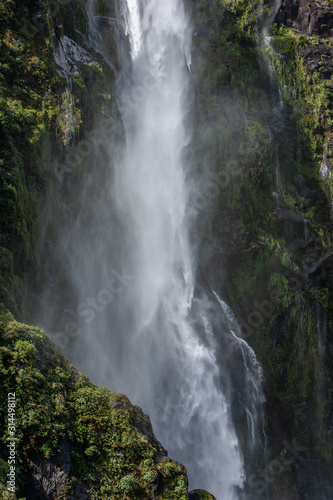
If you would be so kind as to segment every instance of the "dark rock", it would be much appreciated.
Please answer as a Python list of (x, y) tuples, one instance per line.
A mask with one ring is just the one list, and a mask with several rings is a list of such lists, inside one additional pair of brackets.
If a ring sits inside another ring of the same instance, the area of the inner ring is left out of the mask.
[(74, 74), (79, 74), (78, 65), (80, 64), (89, 65), (93, 60), (93, 56), (75, 42), (66, 36), (59, 36), (59, 31), (54, 29), (52, 36), (54, 47), (54, 51), (55, 61), (58, 67), (57, 71), (60, 76), (69, 80)]
[(326, 79), (331, 79), (333, 75), (333, 47), (328, 46), (324, 43), (320, 43), (319, 45), (309, 45), (302, 49), (300, 49), (300, 52), (305, 61), (308, 68), (311, 72), (317, 71)]
[(315, 35), (326, 38), (331, 36), (333, 25), (333, 21), (332, 10), (329, 4), (323, 0), (318, 1), (310, 0), (283, 0), (279, 11), (276, 20), (281, 23), (285, 24), (286, 26), (306, 35)]
[(194, 491), (190, 492), (189, 496), (190, 500), (200, 500), (200, 496), (198, 492)]
[(308, 188), (302, 175), (298, 175), (294, 180), (294, 183), (298, 191), (299, 195), (305, 198), (310, 198), (312, 194), (312, 191)]
[(39, 370), (42, 374), (46, 373), (52, 361), (51, 357), (46, 353), (39, 352), (38, 355), (39, 364), (38, 366)]
[(71, 383), (74, 384), (78, 383), (80, 379), (80, 372), (74, 367), (72, 367), (71, 374)]
[(125, 406), (122, 402), (117, 401), (110, 404), (113, 408), (131, 413), (133, 417), (133, 424), (136, 428), (139, 433), (158, 451), (155, 457), (156, 461), (158, 462), (167, 457), (169, 453), (161, 445), (154, 435), (153, 430), (149, 416), (145, 414), (139, 406), (135, 405), (131, 406), (131, 408)]
[(324, 257), (320, 258), (317, 260), (304, 266), (304, 269), (305, 275), (309, 275), (315, 273), (320, 266), (329, 259), (333, 256), (333, 251), (332, 249), (328, 251)]
[[(72, 467), (71, 449), (72, 450), (71, 444), (68, 440), (64, 440), (61, 444), (61, 450), (59, 452), (49, 459), (37, 457), (32, 461), (29, 477), (24, 488), (23, 495), (29, 500), (52, 500), (58, 497), (65, 489), (68, 485), (70, 478), (70, 474)], [(85, 500), (82, 496), (79, 500)]]
[(111, 407), (115, 408), (115, 409), (129, 412), (129, 409), (124, 405), (123, 404), (123, 403), (116, 401), (118, 402), (115, 402), (111, 403)]
[(105, 62), (114, 70), (119, 69), (120, 65), (118, 58), (118, 53), (119, 39), (124, 36), (122, 29), (120, 28), (118, 20), (114, 17), (106, 16), (94, 16), (91, 21), (91, 30), (90, 37), (94, 50), (101, 54)]
[(300, 223), (304, 224), (305, 223), (305, 219), (291, 210), (281, 208), (277, 210), (277, 215), (278, 219), (287, 220), (291, 221), (295, 223)]
[(155, 458), (158, 463), (160, 461), (168, 456), (168, 452), (163, 448), (154, 435), (153, 430), (149, 416), (145, 415), (141, 408), (137, 406), (133, 406), (137, 410), (137, 414), (135, 415), (133, 423), (136, 428), (141, 435), (146, 438), (149, 443), (155, 448), (161, 450), (157, 454)]
[(198, 490), (194, 490), (189, 493), (189, 500), (216, 500), (216, 498), (205, 490), (200, 490), (196, 489)]
[(89, 493), (88, 495), (88, 490), (86, 486), (84, 485), (80, 485), (80, 486), (76, 488), (70, 500), (88, 500), (90, 497)]

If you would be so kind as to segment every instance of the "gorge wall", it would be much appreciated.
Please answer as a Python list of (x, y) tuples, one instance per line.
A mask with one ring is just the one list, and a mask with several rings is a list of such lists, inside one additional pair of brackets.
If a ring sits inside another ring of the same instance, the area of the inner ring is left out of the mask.
[[(238, 498), (279, 500), (332, 499), (333, 407), (332, 213), (333, 125), (332, 1), (283, 0), (267, 37), (273, 2), (186, 0), (193, 19), (192, 81), (194, 106), (191, 118), (195, 126), (189, 151), (198, 176), (202, 178), (201, 189), (194, 189), (192, 199), (203, 238), (200, 251), (199, 279), (202, 287), (213, 289), (231, 307), (240, 327), (240, 333), (253, 348), (264, 371), (266, 406), (265, 433), (267, 437), (265, 452), (254, 465), (247, 453), (240, 402), (244, 396), (241, 389), (232, 395), (232, 418), (244, 452), (248, 482)], [(82, 1), (26, 1), (22, 3), (7, 2), (0, 5), (1, 54), (0, 107), (1, 228), (0, 297), (4, 314), (8, 309), (17, 318), (36, 325), (42, 319), (48, 333), (64, 332), (53, 338), (67, 356), (74, 341), (67, 316), (61, 317), (58, 312), (71, 307), (73, 299), (61, 248), (66, 231), (71, 232), (79, 213), (92, 226), (89, 193), (99, 193), (102, 207), (111, 173), (103, 167), (115, 161), (124, 142), (123, 124), (116, 97), (119, 37), (123, 35), (116, 22), (114, 2), (97, 1), (100, 25), (108, 41), (101, 54), (89, 38), (89, 6)], [(62, 368), (52, 383), (64, 385), (71, 395), (70, 412), (82, 410), (83, 400), (111, 401), (111, 413), (100, 414), (101, 420), (126, 412), (127, 418), (144, 421), (149, 443), (137, 465), (141, 473), (123, 484), (128, 498), (140, 498), (132, 489), (136, 480), (143, 492), (155, 487), (149, 498), (188, 498), (185, 470), (170, 460), (156, 461), (156, 454), (165, 452), (151, 436), (148, 420), (123, 397), (119, 399), (81, 379), (70, 381), (71, 368), (40, 333), (15, 324), (2, 325), (1, 341), (4, 370), (12, 369), (16, 384), (22, 382), (22, 367), (30, 366), (32, 398), (39, 390), (50, 391), (36, 372), (47, 378), (59, 363)], [(61, 403), (64, 393), (61, 388), (44, 407), (51, 405), (55, 421), (42, 420), (43, 411), (32, 417), (24, 437), (24, 460), (33, 460), (37, 478), (41, 457), (49, 471), (56, 467), (59, 456), (53, 452), (66, 434), (68, 416)], [(75, 436), (78, 484), (59, 481), (76, 498), (85, 498), (90, 467), (95, 461), (93, 436)], [(56, 422), (62, 430), (50, 442), (35, 430), (37, 424), (48, 428)], [(38, 364), (35, 355), (40, 342), (47, 344), (50, 367), (44, 365), (45, 351), (41, 347)], [(110, 236), (110, 252), (117, 253), (117, 233)], [(46, 294), (54, 307), (41, 314)], [(58, 487), (40, 496), (56, 499)], [(134, 445), (139, 439), (136, 423), (132, 429)], [(103, 147), (106, 141), (113, 144), (113, 150)], [(227, 363), (237, 365), (238, 360), (231, 357)], [(9, 371), (1, 373), (10, 384)], [(28, 485), (21, 489), (29, 499)], [(80, 197), (83, 187), (86, 194), (84, 203)], [(238, 388), (236, 371), (232, 385)], [(43, 453), (34, 461), (38, 449)], [(28, 475), (26, 463), (21, 467)], [(73, 445), (66, 442), (63, 450)], [(107, 482), (109, 471), (102, 478)]]
[[(199, 28), (195, 35), (200, 39), (196, 42), (206, 56), (194, 60), (194, 75), (200, 74), (197, 86), (198, 101), (203, 108), (197, 114), (205, 117), (200, 123), (201, 131), (205, 130), (207, 162), (215, 167), (201, 204), (215, 211), (210, 224), (204, 219), (206, 235), (201, 261), (205, 277), (233, 309), (246, 339), (254, 349), (263, 366), (266, 384), (266, 396), (268, 451), (268, 498), (329, 498), (332, 494), (331, 459), (332, 403), (331, 353), (332, 303), (331, 295), (332, 275), (332, 195), (331, 172), (332, 92), (331, 34), (323, 20), (331, 16), (331, 3), (324, 2), (307, 3), (307, 10), (299, 2), (283, 2), (271, 30), (271, 38), (265, 37), (266, 13), (257, 23), (238, 1), (225, 11), (226, 6), (200, 6), (197, 11)], [(311, 5), (315, 12), (308, 30), (308, 16)], [(260, 483), (252, 497), (257, 499), (261, 495)], [(258, 480), (258, 474), (253, 474), (253, 481)]]

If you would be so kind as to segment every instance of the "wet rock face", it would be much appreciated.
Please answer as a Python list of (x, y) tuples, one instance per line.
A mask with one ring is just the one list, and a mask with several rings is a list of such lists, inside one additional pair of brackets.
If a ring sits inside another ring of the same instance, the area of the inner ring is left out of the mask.
[(321, 163), (320, 169), (320, 173), (322, 177), (324, 180), (331, 179), (333, 170), (333, 166), (331, 162), (325, 154)]
[(308, 68), (311, 72), (316, 71), (324, 78), (327, 80), (332, 78), (333, 74), (333, 49), (331, 46), (327, 46), (325, 43), (321, 43), (315, 46), (311, 44), (300, 51), (306, 63)]
[(306, 35), (313, 35), (325, 38), (330, 37), (332, 33), (333, 24), (332, 5), (328, 2), (323, 0), (319, 1), (309, 0), (283, 0), (277, 17), (277, 21), (284, 24), (288, 27), (296, 30)]
[(65, 489), (70, 477), (70, 473), (72, 468), (71, 449), (71, 445), (68, 440), (64, 440), (61, 444), (61, 450), (50, 459), (42, 458), (37, 458), (31, 462), (29, 476), (24, 491), (24, 493), (27, 499), (42, 500), (47, 500), (55, 498)]
[(57, 65), (57, 71), (60, 76), (69, 80), (74, 75), (79, 73), (78, 66), (79, 64), (90, 65), (93, 59), (89, 53), (75, 42), (66, 36), (59, 36), (59, 30), (55, 29), (52, 34), (54, 50), (55, 61)]

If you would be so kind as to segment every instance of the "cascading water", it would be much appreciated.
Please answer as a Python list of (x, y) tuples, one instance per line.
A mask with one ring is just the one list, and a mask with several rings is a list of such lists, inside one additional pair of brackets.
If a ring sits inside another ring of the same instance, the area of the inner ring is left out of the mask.
[(257, 444), (258, 436), (266, 437), (264, 426), (264, 417), (263, 410), (264, 398), (262, 386), (263, 380), (263, 371), (257, 359), (254, 351), (241, 336), (241, 330), (232, 311), (226, 303), (214, 292), (213, 292), (228, 322), (228, 326), (240, 349), (245, 365), (247, 397), (244, 406), (252, 443), (253, 449)]
[[(118, 77), (118, 98), (125, 129), (125, 144), (123, 153), (109, 169), (104, 190), (93, 191), (90, 171), (82, 189), (82, 208), (72, 228), (63, 239), (61, 251), (72, 291), (73, 314), (80, 328), (73, 333), (69, 322), (67, 330), (73, 339), (66, 355), (97, 384), (108, 386), (112, 390), (126, 393), (135, 404), (139, 404), (151, 417), (156, 436), (168, 450), (170, 456), (182, 462), (188, 470), (191, 488), (206, 488), (220, 500), (237, 500), (236, 486), (241, 488), (245, 482), (244, 461), (233, 423), (235, 415), (244, 427), (243, 432), (249, 448), (254, 449), (260, 440), (262, 417), (261, 373), (253, 352), (239, 336), (226, 305), (208, 288), (197, 282), (197, 252), (200, 242), (195, 240), (196, 228), (195, 211), (191, 207), (189, 179), (195, 183), (186, 153), (191, 143), (190, 108), (191, 28), (183, 3), (179, 0), (121, 0), (118, 4), (118, 24), (128, 38), (119, 37), (119, 54), (127, 54)], [(105, 44), (99, 31), (99, 19), (94, 18), (94, 1), (89, 1), (90, 42), (102, 55)], [(113, 144), (102, 144), (114, 159)], [(107, 21), (110, 26), (115, 20)]]
[[(132, 69), (129, 85), (122, 93), (122, 105), (126, 107), (125, 124), (127, 132), (127, 145), (123, 162), (116, 171), (115, 191), (118, 209), (122, 218), (126, 218), (129, 231), (129, 246), (126, 252), (130, 254), (135, 276), (129, 295), (132, 318), (132, 331), (126, 347), (127, 368), (125, 373), (127, 393), (155, 418), (157, 400), (164, 407), (167, 418), (155, 419), (154, 426), (156, 433), (172, 456), (180, 460), (187, 466), (192, 487), (205, 487), (221, 498), (232, 500), (235, 496), (234, 485), (241, 485), (243, 480), (242, 461), (230, 420), (227, 402), (217, 384), (219, 374), (214, 353), (214, 340), (207, 321), (205, 328), (205, 344), (192, 327), (190, 315), (195, 285), (194, 256), (189, 243), (189, 203), (185, 177), (184, 152), (190, 138), (185, 126), (189, 85), (188, 67), (190, 63), (190, 31), (183, 5), (177, 0), (166, 2), (159, 0), (139, 3), (134, 0), (128, 0), (123, 12), (131, 47)], [(147, 74), (154, 84), (139, 102), (135, 101), (129, 106), (125, 96), (143, 88)]]
[[(274, 88), (274, 94), (276, 89), (278, 93), (278, 101), (274, 95), (275, 106), (274, 109), (275, 120), (281, 122), (282, 122), (282, 115), (284, 107), (282, 92), (280, 87), (277, 83), (276, 72), (271, 59), (272, 57), (278, 57), (272, 45), (272, 38), (269, 34), (269, 30), (277, 15), (282, 3), (282, 0), (273, 0), (270, 5), (270, 12), (268, 15), (261, 13), (261, 20), (257, 36), (259, 51), (263, 59), (263, 66), (269, 77), (270, 81), (270, 86), (273, 91)], [(271, 141), (272, 145), (271, 150), (271, 163), (276, 166), (272, 171), (273, 176), (272, 183), (274, 187), (273, 196), (274, 202), (278, 208), (280, 205), (281, 175), (276, 146), (273, 141)]]
[[(261, 29), (261, 36), (259, 36), (259, 43), (261, 46), (266, 65), (268, 69), (268, 73), (271, 81), (271, 84), (274, 85), (275, 75), (275, 70), (270, 60), (269, 56), (269, 52), (274, 52), (272, 45), (272, 39), (269, 34), (269, 30), (277, 15), (282, 3), (282, 0), (274, 0), (271, 5), (271, 10), (269, 14), (263, 19)], [(280, 106), (283, 107), (282, 95), (280, 89), (279, 90)]]

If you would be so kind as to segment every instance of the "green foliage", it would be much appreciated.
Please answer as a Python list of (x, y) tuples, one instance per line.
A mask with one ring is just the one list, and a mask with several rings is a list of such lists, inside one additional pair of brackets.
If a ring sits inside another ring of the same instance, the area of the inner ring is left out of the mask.
[[(17, 478), (19, 489), (23, 489), (29, 473), (29, 465), (37, 457), (42, 460), (51, 460), (60, 448), (64, 440), (71, 442), (73, 463), (68, 485), (69, 491), (79, 484), (84, 484), (88, 487), (91, 499), (100, 500), (105, 498), (143, 500), (151, 498), (152, 490), (159, 483), (159, 493), (153, 497), (168, 500), (188, 500), (186, 471), (182, 465), (167, 458), (159, 462), (155, 456), (164, 452), (157, 440), (153, 446), (138, 426), (138, 420), (151, 429), (150, 423), (130, 402), (127, 397), (95, 386), (72, 367), (60, 354), (52, 343), (41, 330), (15, 322), (11, 316), (7, 314), (0, 317), (0, 374), (2, 385), (0, 396), (0, 449), (2, 457), (6, 457), (7, 419), (7, 393), (16, 392), (15, 418), (16, 422)], [(0, 475), (3, 488), (8, 470), (7, 464), (3, 459), (0, 463)]]
[(17, 304), (22, 300), (22, 292), (21, 294), (22, 285), (20, 282), (19, 277), (15, 276), (13, 264), (13, 254), (8, 250), (6, 248), (0, 247), (0, 304), (3, 305), (15, 313), (19, 313), (18, 312)]
[(262, 0), (219, 0), (220, 3), (227, 8), (227, 10), (233, 13), (236, 17), (238, 25), (242, 28), (246, 27), (249, 23), (249, 18), (253, 22), (256, 18), (259, 13), (259, 9), (263, 4)]
[(102, 16), (111, 17), (115, 17), (114, 7), (113, 3), (108, 1), (109, 0), (97, 0), (95, 6), (96, 11), (97, 15)]
[(332, 84), (321, 72), (321, 60), (314, 70), (310, 71), (303, 53), (304, 46), (310, 49), (321, 43), (318, 39), (296, 34), (290, 30), (280, 27), (273, 27), (272, 33), (280, 33), (272, 39), (274, 51), (270, 52), (271, 61), (274, 65), (279, 83), (284, 92), (284, 98), (290, 106), (290, 110), (298, 120), (302, 134), (304, 150), (307, 152), (305, 168), (305, 174), (311, 175), (312, 166), (309, 159), (319, 162), (321, 157), (323, 138), (323, 129), (333, 129), (333, 89)]
[[(332, 225), (329, 218), (333, 180), (321, 181), (319, 170), (324, 153), (332, 159), (332, 85), (328, 65), (323, 55), (318, 65), (310, 63), (327, 50), (321, 40), (294, 33), (282, 26), (274, 25), (271, 31), (270, 45), (259, 34), (261, 20), (256, 26), (253, 22), (255, 16), (270, 14), (270, 7), (255, 10), (249, 15), (250, 1), (222, 1), (214, 2), (194, 2), (196, 35), (193, 68), (197, 102), (193, 147), (202, 153), (204, 161), (221, 181), (213, 186), (217, 194), (209, 198), (214, 211), (212, 219), (207, 224), (205, 214), (201, 217), (206, 231), (205, 244), (213, 258), (204, 264), (209, 270), (209, 277), (219, 286), (235, 312), (247, 341), (254, 349), (263, 367), (266, 393), (268, 397), (267, 425), (274, 456), (283, 463), (283, 447), (281, 437), (290, 443), (294, 439), (310, 450), (315, 442), (319, 460), (332, 462), (332, 438), (328, 432), (330, 424), (327, 408), (333, 401), (332, 363), (329, 355), (320, 354), (320, 334), (333, 328), (333, 302), (330, 294), (332, 269), (331, 248)], [(279, 477), (274, 477), (269, 484), (277, 498), (292, 498), (296, 489), (291, 468), (286, 466)], [(307, 273), (313, 264), (327, 258), (317, 271)], [(332, 350), (332, 341), (327, 339), (326, 350)], [(227, 172), (230, 164), (234, 165), (233, 173)], [(279, 104), (279, 94), (283, 99), (283, 108)], [(321, 384), (328, 388), (325, 394)], [(196, 62), (195, 53), (201, 55)], [(243, 429), (236, 428), (241, 436)]]
[[(60, 80), (56, 76), (53, 50), (44, 3), (38, 18), (38, 28), (29, 20), (36, 19), (32, 2), (17, 2), (7, 1), (1, 3), (0, 16), (0, 155), (0, 201), (1, 207), (0, 224), (1, 244), (11, 252), (16, 267), (11, 280), (15, 285), (6, 286), (1, 282), (1, 300), (16, 314), (23, 301), (19, 299), (16, 287), (22, 287), (22, 280), (28, 261), (31, 257), (34, 240), (34, 222), (36, 214), (38, 195), (44, 190), (45, 176), (45, 164), (42, 160), (41, 151), (59, 109), (56, 86)], [(4, 275), (7, 271), (0, 267), (0, 274)]]
[[(68, 145), (72, 141), (73, 137), (78, 134), (80, 127), (81, 122), (82, 124), (80, 110), (76, 107), (75, 102), (75, 98), (69, 88), (66, 88), (65, 92), (61, 95), (61, 99), (60, 112), (57, 118), (57, 125), (59, 132), (61, 138), (64, 145)], [(81, 76), (77, 75), (74, 75), (75, 79), (75, 83), (77, 83), (82, 89), (84, 86), (84, 82)]]
[(84, 86), (84, 81), (81, 75), (73, 75), (72, 79), (74, 83), (75, 83), (81, 87), (82, 89)]

